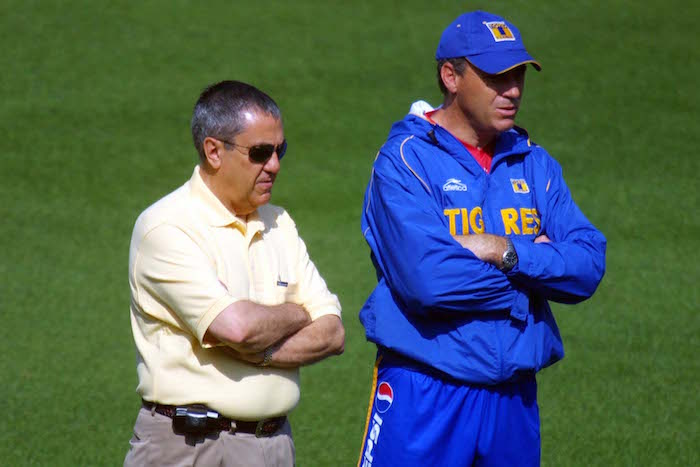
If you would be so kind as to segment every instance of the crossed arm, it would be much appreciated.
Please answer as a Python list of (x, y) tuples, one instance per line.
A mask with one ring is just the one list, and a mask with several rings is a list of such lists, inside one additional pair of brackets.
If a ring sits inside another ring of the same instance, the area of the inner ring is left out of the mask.
[[(469, 250), (478, 258), (483, 261), (491, 264), (499, 268), (503, 267), (502, 257), (507, 247), (505, 237), (491, 234), (482, 234), (478, 235), (457, 235), (453, 236), (463, 247)], [(548, 236), (543, 234), (535, 238), (534, 243), (547, 243), (551, 241)]]
[(335, 315), (324, 315), (313, 321), (302, 306), (290, 303), (272, 306), (261, 305), (247, 300), (241, 300), (224, 309), (210, 325), (205, 336), (205, 342), (226, 344), (224, 349), (234, 358), (255, 364), (262, 363), (266, 349), (272, 350), (271, 366), (291, 368), (313, 363), (331, 355), (341, 354), (344, 349), (344, 329), (340, 318)]

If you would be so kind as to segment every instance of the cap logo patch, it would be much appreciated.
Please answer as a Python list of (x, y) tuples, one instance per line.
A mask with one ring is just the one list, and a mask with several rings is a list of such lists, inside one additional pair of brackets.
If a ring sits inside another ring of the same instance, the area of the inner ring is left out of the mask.
[(516, 40), (514, 35), (508, 26), (504, 22), (500, 21), (496, 21), (492, 22), (482, 22), (488, 28), (496, 42), (507, 41), (514, 41)]

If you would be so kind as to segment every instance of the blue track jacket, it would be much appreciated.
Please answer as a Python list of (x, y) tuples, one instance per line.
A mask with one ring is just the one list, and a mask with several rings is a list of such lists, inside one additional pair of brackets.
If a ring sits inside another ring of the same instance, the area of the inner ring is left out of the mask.
[[(500, 135), (495, 145), (490, 174), (485, 172), (452, 133), (424, 119), (422, 112), (431, 108), (420, 100), (403, 120), (393, 125), (388, 139), (377, 155), (365, 196), (362, 226), (379, 282), (359, 313), (368, 340), (427, 369), (436, 369), (460, 381), (475, 384), (495, 384), (517, 378), (520, 373), (537, 371), (564, 357), (562, 341), (548, 302), (577, 303), (592, 296), (604, 274), (606, 240), (576, 206), (564, 181), (560, 166), (545, 150), (530, 141), (526, 132), (517, 127)], [(483, 232), (511, 237), (520, 261), (508, 274), (481, 260), (451, 237)], [(534, 244), (534, 238), (545, 233), (553, 242)]]

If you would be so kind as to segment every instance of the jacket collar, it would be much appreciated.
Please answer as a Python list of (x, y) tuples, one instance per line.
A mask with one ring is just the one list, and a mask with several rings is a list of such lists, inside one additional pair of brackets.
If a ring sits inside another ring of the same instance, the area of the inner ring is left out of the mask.
[[(440, 145), (451, 154), (456, 155), (463, 153), (463, 145), (450, 133), (444, 128), (427, 120), (425, 114), (435, 109), (427, 102), (420, 100), (412, 104), (407, 118), (395, 126), (394, 131), (408, 131), (415, 134), (422, 139), (429, 141), (433, 144)], [(494, 148), (494, 161), (515, 154), (526, 154), (530, 152), (532, 145), (526, 130), (516, 126), (512, 129), (500, 134), (496, 140)]]

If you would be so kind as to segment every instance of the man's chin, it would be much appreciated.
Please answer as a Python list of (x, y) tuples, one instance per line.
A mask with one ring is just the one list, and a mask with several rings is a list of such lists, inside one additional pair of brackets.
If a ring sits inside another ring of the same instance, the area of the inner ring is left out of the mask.
[(253, 204), (257, 207), (261, 206), (268, 203), (270, 201), (271, 197), (271, 191), (267, 191), (257, 196), (256, 197)]
[(503, 132), (507, 131), (511, 129), (515, 126), (515, 119), (513, 118), (501, 118), (495, 126), (496, 128), (499, 132)]

